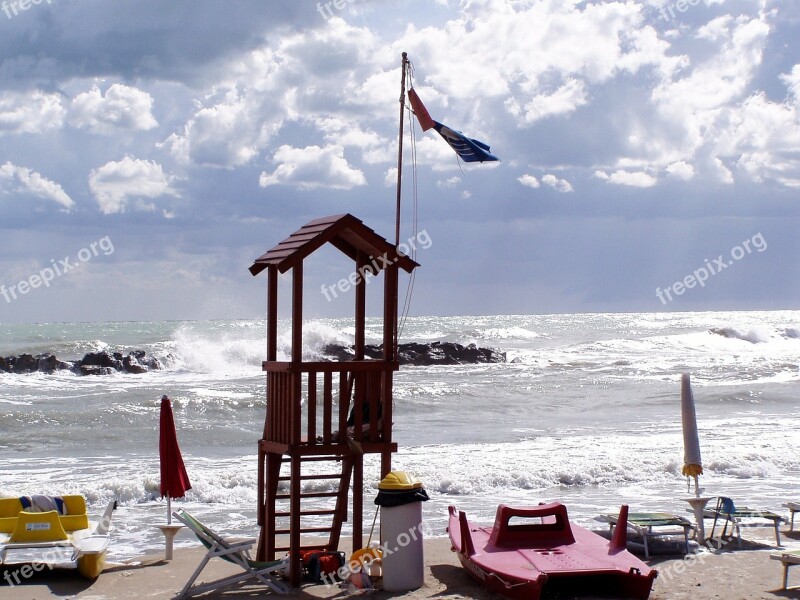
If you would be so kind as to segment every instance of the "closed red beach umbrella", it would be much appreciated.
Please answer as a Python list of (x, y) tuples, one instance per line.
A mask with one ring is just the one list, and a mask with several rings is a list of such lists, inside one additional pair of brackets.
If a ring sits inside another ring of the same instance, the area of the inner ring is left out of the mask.
[(162, 497), (166, 496), (168, 500), (168, 523), (171, 523), (171, 499), (184, 497), (186, 491), (192, 488), (183, 461), (178, 443), (171, 402), (168, 396), (164, 395), (161, 400), (159, 448), (160, 460), (160, 492)]

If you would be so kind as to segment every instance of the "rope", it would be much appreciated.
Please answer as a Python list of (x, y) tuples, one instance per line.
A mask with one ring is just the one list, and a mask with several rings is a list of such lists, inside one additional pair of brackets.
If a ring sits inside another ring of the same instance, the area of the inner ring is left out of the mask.
[[(410, 105), (406, 105), (407, 113), (410, 125), (409, 131), (412, 165), (412, 227), (413, 239), (416, 239), (418, 232), (418, 181), (417, 158), (416, 135), (416, 128), (413, 117), (413, 113)], [(416, 272), (414, 269), (410, 274), (398, 329), (398, 339), (401, 337), (410, 309)], [(413, 85), (413, 63), (409, 60), (407, 75), (407, 79), (409, 90)], [(410, 251), (410, 258), (416, 261), (416, 245), (414, 244)]]

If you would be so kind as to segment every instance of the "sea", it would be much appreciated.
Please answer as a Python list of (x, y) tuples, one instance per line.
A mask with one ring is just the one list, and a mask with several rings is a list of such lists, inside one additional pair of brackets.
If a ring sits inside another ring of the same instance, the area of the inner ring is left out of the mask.
[[(420, 478), (431, 500), (422, 504), (427, 536), (444, 536), (449, 504), (466, 511), (471, 521), (491, 523), (498, 503), (534, 504), (558, 500), (567, 505), (571, 519), (592, 529), (605, 527), (594, 518), (628, 503), (633, 511), (661, 510), (688, 515), (688, 481), (681, 473), (683, 454), (680, 407), (680, 375), (690, 373), (694, 393), (704, 473), (699, 479), (704, 495), (733, 497), (737, 503), (782, 512), (781, 503), (800, 497), (800, 433), (800, 311), (409, 317), (403, 324), (401, 342), (447, 341), (496, 348), (506, 353), (508, 362), (495, 364), (402, 367), (395, 378), (394, 434), (399, 447), (392, 466)], [(164, 369), (136, 375), (78, 376), (70, 372), (19, 374), (0, 373), (0, 496), (83, 494), (95, 519), (110, 499), (119, 501), (113, 520), (110, 560), (130, 559), (164, 549), (163, 539), (156, 525), (166, 522), (166, 501), (159, 497), (158, 431), (160, 399), (165, 393), (172, 399), (179, 442), (192, 486), (185, 498), (172, 501), (221, 532), (256, 537), (257, 445), (265, 419), (265, 321), (254, 320), (0, 324), (0, 356), (50, 352), (63, 360), (80, 358), (87, 352), (144, 350), (160, 359)], [(320, 319), (304, 322), (303, 352), (306, 359), (318, 359), (327, 343), (352, 344), (355, 327), (351, 319)], [(372, 527), (380, 468), (375, 456), (365, 458), (365, 533)], [(290, 327), (280, 322), (279, 355), (289, 357)], [(369, 319), (366, 341), (380, 344), (381, 322)], [(197, 544), (186, 531), (176, 538), (177, 546)]]

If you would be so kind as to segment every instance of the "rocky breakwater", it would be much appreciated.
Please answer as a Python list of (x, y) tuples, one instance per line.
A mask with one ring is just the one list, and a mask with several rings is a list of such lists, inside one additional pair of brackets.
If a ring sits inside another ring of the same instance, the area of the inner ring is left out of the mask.
[[(400, 364), (422, 366), (491, 363), (506, 363), (506, 353), (494, 348), (485, 348), (472, 344), (465, 346), (457, 343), (447, 342), (417, 343), (399, 343), (398, 350), (398, 360)], [(324, 348), (323, 352), (327, 357), (339, 361), (349, 361), (354, 359), (354, 347), (330, 344)], [(383, 345), (365, 345), (365, 358), (378, 359), (383, 358)]]
[(75, 361), (63, 361), (49, 353), (36, 355), (24, 354), (17, 356), (0, 357), (0, 372), (17, 373), (26, 373), (37, 372), (52, 373), (57, 371), (68, 370), (80, 375), (105, 375), (119, 372), (138, 374), (153, 370), (160, 370), (162, 366), (156, 357), (146, 355), (145, 351), (137, 350), (124, 355), (119, 352), (110, 353), (106, 352), (88, 353), (82, 359)]

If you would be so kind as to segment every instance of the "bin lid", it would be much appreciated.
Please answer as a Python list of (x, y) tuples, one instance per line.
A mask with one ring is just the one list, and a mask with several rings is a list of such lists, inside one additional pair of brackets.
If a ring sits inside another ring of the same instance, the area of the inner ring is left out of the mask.
[(385, 476), (378, 486), (378, 490), (403, 491), (408, 491), (422, 488), (422, 482), (406, 472), (402, 471), (392, 471)]

